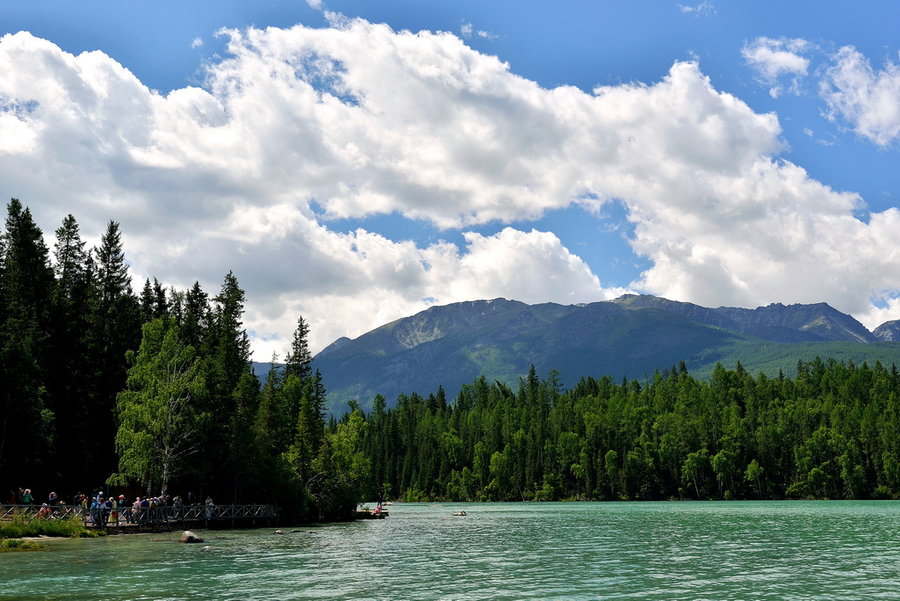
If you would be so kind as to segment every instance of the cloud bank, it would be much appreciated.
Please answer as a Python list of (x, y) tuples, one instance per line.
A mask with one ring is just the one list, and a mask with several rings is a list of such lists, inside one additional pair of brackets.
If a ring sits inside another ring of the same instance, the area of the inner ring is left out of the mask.
[[(708, 305), (755, 306), (772, 302), (828, 302), (873, 326), (899, 313), (900, 263), (895, 240), (900, 214), (896, 209), (871, 214), (868, 224), (853, 217), (864, 202), (856, 194), (832, 190), (778, 155), (782, 146), (779, 123), (774, 114), (756, 114), (739, 99), (716, 90), (695, 62), (677, 62), (659, 83), (600, 87), (588, 93), (573, 87), (544, 88), (515, 74), (498, 58), (478, 53), (450, 33), (397, 31), (361, 20), (335, 19), (328, 28), (226, 30), (228, 57), (207, 67), (204, 85), (158, 94), (101, 51), (72, 55), (25, 32), (0, 38), (0, 177), (7, 195), (20, 197), (50, 233), (70, 211), (88, 232), (99, 232), (110, 217), (121, 222), (133, 272), (185, 288), (196, 279), (214, 293), (225, 272), (233, 270), (248, 293), (247, 319), (258, 361), (286, 348), (298, 314), (309, 320), (314, 351), (341, 335), (352, 336), (434, 304), (501, 296), (529, 302), (590, 302), (616, 296), (556, 234), (521, 226), (551, 210), (578, 203), (600, 215), (604, 202), (620, 200), (634, 226), (633, 250), (653, 263), (629, 288)], [(423, 247), (358, 229), (345, 234), (328, 228), (331, 218), (361, 218), (394, 213), (444, 230), (498, 222), (507, 226), (492, 237), (466, 231), (462, 247), (441, 241)]]

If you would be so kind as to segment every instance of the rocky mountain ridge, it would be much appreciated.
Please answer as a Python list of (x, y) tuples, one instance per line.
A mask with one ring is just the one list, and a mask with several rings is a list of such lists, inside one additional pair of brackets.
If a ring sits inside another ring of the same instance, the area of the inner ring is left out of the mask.
[(860, 342), (876, 342), (878, 338), (853, 317), (839, 312), (826, 303), (785, 305), (776, 303), (754, 309), (727, 307), (709, 308), (648, 295), (625, 295), (611, 301), (632, 307), (659, 307), (670, 312), (682, 314), (701, 322), (741, 332), (767, 340), (782, 342), (793, 342), (850, 340)]
[(893, 320), (882, 324), (879, 326), (872, 332), (875, 338), (884, 341), (900, 341), (900, 320)]
[(718, 361), (740, 360), (749, 369), (793, 369), (798, 358), (837, 355), (854, 360), (900, 360), (900, 322), (889, 322), (871, 333), (859, 321), (823, 303), (785, 305), (777, 303), (754, 309), (726, 307), (712, 308), (645, 295), (626, 295), (613, 300), (577, 305), (546, 303), (534, 305), (507, 299), (479, 300), (432, 307), (414, 315), (385, 324), (353, 340), (340, 338), (316, 355), (314, 365), (323, 372), (324, 383), (334, 408), (352, 398), (366, 408), (376, 394), (382, 394), (391, 405), (400, 393), (433, 394), (441, 384), (452, 399), (462, 385), (473, 382), (479, 376), (513, 385), (533, 366), (543, 375), (556, 369), (569, 384), (584, 376), (645, 377), (684, 360), (692, 372), (707, 370)]

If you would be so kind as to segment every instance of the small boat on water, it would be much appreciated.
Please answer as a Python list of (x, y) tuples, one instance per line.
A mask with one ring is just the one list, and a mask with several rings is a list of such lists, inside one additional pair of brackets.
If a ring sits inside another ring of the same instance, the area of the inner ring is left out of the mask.
[(452, 516), (457, 517), (462, 517), (467, 515), (467, 513), (465, 511), (461, 510), (453, 513)]
[(388, 517), (389, 513), (383, 510), (381, 511), (371, 511), (363, 509), (364, 510), (356, 510), (354, 514), (354, 519), (360, 520), (383, 519)]
[(355, 519), (382, 519), (389, 516), (388, 510), (384, 509), (383, 505), (380, 501), (374, 510), (370, 510), (366, 507), (358, 507), (355, 512)]

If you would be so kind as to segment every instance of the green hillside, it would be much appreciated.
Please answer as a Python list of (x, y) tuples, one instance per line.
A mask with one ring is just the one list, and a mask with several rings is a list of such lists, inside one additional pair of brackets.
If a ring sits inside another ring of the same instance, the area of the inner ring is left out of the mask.
[(776, 376), (781, 370), (785, 376), (795, 377), (797, 361), (809, 362), (817, 358), (832, 358), (839, 362), (852, 362), (860, 366), (864, 361), (871, 366), (878, 362), (887, 367), (895, 364), (900, 365), (900, 343), (896, 342), (865, 343), (843, 342), (774, 343), (766, 341), (743, 341), (727, 346), (710, 349), (688, 364), (691, 373), (701, 379), (707, 379), (718, 362), (727, 367), (734, 367), (739, 361), (750, 373), (762, 373), (768, 376)]
[(341, 339), (315, 356), (314, 365), (321, 370), (332, 410), (340, 414), (351, 399), (368, 409), (377, 393), (383, 395), (390, 407), (400, 394), (433, 394), (442, 386), (447, 397), (453, 398), (463, 385), (479, 377), (513, 386), (533, 367), (543, 376), (556, 369), (561, 385), (572, 385), (585, 376), (641, 379), (684, 362), (692, 374), (705, 379), (717, 363), (731, 368), (739, 362), (748, 370), (769, 375), (793, 374), (798, 360), (809, 361), (820, 356), (845, 361), (890, 364), (900, 363), (900, 342), (881, 342), (857, 321), (823, 303), (811, 305), (771, 305), (757, 309), (709, 308), (647, 296), (626, 295), (614, 301), (577, 305), (540, 304), (534, 305), (503, 299), (467, 302), (433, 308), (383, 326), (353, 340)]

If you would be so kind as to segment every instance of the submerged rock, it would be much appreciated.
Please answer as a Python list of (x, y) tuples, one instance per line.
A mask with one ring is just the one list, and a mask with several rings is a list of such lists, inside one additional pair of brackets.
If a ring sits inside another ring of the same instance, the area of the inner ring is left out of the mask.
[(187, 530), (181, 533), (179, 541), (183, 543), (203, 543), (204, 539), (200, 538), (191, 531)]

